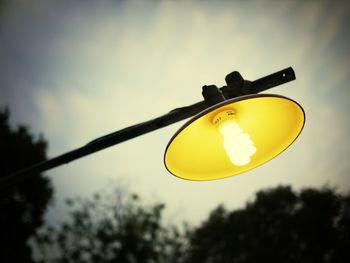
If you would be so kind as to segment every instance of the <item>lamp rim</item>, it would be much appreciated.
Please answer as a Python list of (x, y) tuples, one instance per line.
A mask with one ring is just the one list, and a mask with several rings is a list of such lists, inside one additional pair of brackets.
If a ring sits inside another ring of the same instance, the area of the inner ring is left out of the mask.
[[(305, 125), (306, 117), (305, 112), (303, 108), (299, 103), (292, 99), (281, 95), (275, 94), (269, 94), (266, 93), (262, 94), (253, 94), (245, 95), (223, 101), (216, 104), (207, 108), (194, 116), (183, 124), (175, 133), (171, 138), (168, 143), (165, 149), (163, 157), (163, 162), (168, 172), (174, 176), (183, 180), (200, 182), (203, 181), (211, 181), (224, 179), (228, 177), (234, 177), (232, 176), (223, 177), (211, 179), (192, 179), (181, 177), (175, 174), (169, 170), (166, 161), (166, 154), (170, 145), (173, 141), (185, 128), (198, 119), (210, 112), (225, 105), (245, 100), (264, 97), (277, 98), (285, 99), (290, 101), (296, 104), (301, 109), (303, 116), (303, 122), (299, 132), (295, 138), (290, 142), (288, 146), (276, 155), (270, 159), (254, 167), (254, 169), (277, 157), (286, 150), (294, 143), (301, 133)], [(250, 171), (250, 170), (240, 172), (234, 175), (236, 175)]]

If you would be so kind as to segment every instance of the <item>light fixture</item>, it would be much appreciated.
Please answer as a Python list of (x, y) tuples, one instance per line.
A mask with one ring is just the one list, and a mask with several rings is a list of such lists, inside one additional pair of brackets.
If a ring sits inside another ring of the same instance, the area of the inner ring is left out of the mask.
[(279, 95), (255, 94), (240, 97), (223, 101), (203, 111), (194, 117), (179, 129), (169, 142), (164, 155), (164, 163), (169, 172), (178, 177), (191, 180), (210, 180), (228, 177), (250, 170), (270, 160), (285, 150), (299, 135), (304, 125), (305, 117), (302, 107), (293, 100)]
[(224, 77), (227, 84), (219, 89), (214, 85), (204, 86), (202, 92), (204, 100), (188, 106), (177, 108), (157, 118), (127, 127), (98, 138), (78, 148), (42, 162), (34, 164), (0, 178), (0, 190), (13, 186), (25, 179), (99, 151), (120, 143), (188, 118), (193, 116), (193, 119), (186, 123), (172, 138), (166, 149), (164, 160), (167, 169), (173, 174), (184, 179), (197, 180), (209, 180), (227, 177), (249, 170), (268, 161), (286, 149), (296, 138), (302, 130), (304, 123), (304, 113), (300, 105), (290, 99), (276, 95), (256, 94), (274, 87), (296, 79), (293, 68), (289, 67), (264, 77), (251, 81), (244, 80), (237, 70)]

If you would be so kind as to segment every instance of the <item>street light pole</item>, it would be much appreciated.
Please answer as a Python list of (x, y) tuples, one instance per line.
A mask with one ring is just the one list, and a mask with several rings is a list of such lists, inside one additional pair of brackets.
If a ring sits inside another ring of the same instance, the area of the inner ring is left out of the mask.
[(18, 182), (28, 177), (51, 169), (91, 154), (117, 144), (147, 133), (164, 127), (174, 123), (191, 117), (211, 106), (211, 97), (204, 94), (211, 88), (215, 87), (222, 95), (226, 99), (231, 99), (239, 96), (258, 93), (273, 87), (295, 80), (294, 70), (290, 67), (251, 82), (244, 80), (238, 72), (233, 72), (226, 76), (226, 81), (227, 85), (218, 89), (214, 86), (203, 86), (203, 94), (205, 100), (188, 106), (175, 109), (164, 115), (154, 119), (128, 127), (96, 139), (81, 147), (48, 160), (33, 165), (8, 175), (0, 179), (0, 189), (12, 186)]

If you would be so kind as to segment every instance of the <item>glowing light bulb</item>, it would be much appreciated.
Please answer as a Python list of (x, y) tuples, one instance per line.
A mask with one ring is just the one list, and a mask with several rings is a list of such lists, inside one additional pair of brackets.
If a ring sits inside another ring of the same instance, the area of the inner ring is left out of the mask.
[(223, 137), (223, 146), (232, 164), (239, 166), (247, 165), (251, 161), (250, 157), (256, 152), (256, 149), (253, 142), (250, 137), (239, 125), (235, 118), (234, 110), (227, 110), (222, 112), (215, 116), (214, 121), (219, 131)]

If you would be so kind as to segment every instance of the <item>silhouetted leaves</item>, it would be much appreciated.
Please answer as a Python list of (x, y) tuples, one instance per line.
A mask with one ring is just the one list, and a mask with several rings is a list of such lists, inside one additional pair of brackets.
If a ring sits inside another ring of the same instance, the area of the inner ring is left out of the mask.
[(305, 189), (297, 193), (289, 187), (279, 187), (258, 192), (254, 201), (247, 204), (245, 208), (229, 212), (222, 206), (217, 207), (200, 226), (187, 231), (186, 235), (173, 226), (164, 227), (161, 222), (161, 217), (164, 206), (160, 204), (149, 206), (142, 205), (138, 196), (117, 193), (116, 198), (103, 198), (96, 194), (93, 200), (69, 200), (68, 203), (72, 208), (71, 218), (57, 229), (49, 228), (37, 238), (41, 250), (42, 262), (175, 262), (179, 263), (190, 262), (265, 262), (349, 262), (350, 210), (350, 195), (341, 195), (331, 188), (313, 189)]
[(320, 190), (312, 189), (306, 189), (298, 193), (292, 191), (290, 187), (276, 187), (278, 188), (257, 192), (255, 201), (247, 204), (244, 209), (228, 212), (222, 206), (213, 211), (207, 220), (190, 234), (190, 245), (188, 249), (185, 262), (318, 262), (349, 262), (350, 211), (349, 206), (349, 195), (344, 196), (329, 188), (324, 188)]
[[(1, 258), (1, 262), (33, 262), (31, 258), (31, 250), (27, 243), (29, 239), (35, 232), (38, 227), (42, 225), (43, 221), (43, 215), (48, 204), (51, 199), (53, 191), (51, 186), (48, 180), (40, 175), (35, 175), (31, 178), (23, 182), (19, 183), (14, 187), (6, 190), (2, 190), (0, 194), (0, 236)], [(16, 129), (12, 129), (9, 124), (9, 111), (0, 109), (0, 176), (2, 177), (7, 175), (14, 171), (44, 160), (46, 159), (46, 143), (43, 138), (35, 139), (30, 134), (25, 126), (20, 126)]]
[(118, 189), (114, 195), (110, 196), (104, 196), (96, 195), (91, 199), (82, 199), (70, 200), (66, 203), (71, 207), (71, 216), (68, 221), (56, 228), (47, 228), (38, 235), (36, 239), (39, 250), (40, 258), (40, 262), (55, 262), (59, 263), (68, 262), (127, 262), (178, 262), (182, 255), (183, 245), (182, 237), (177, 228), (173, 227), (165, 228), (161, 222), (161, 218), (164, 205), (160, 204), (149, 206), (141, 205), (138, 195), (127, 195)]

